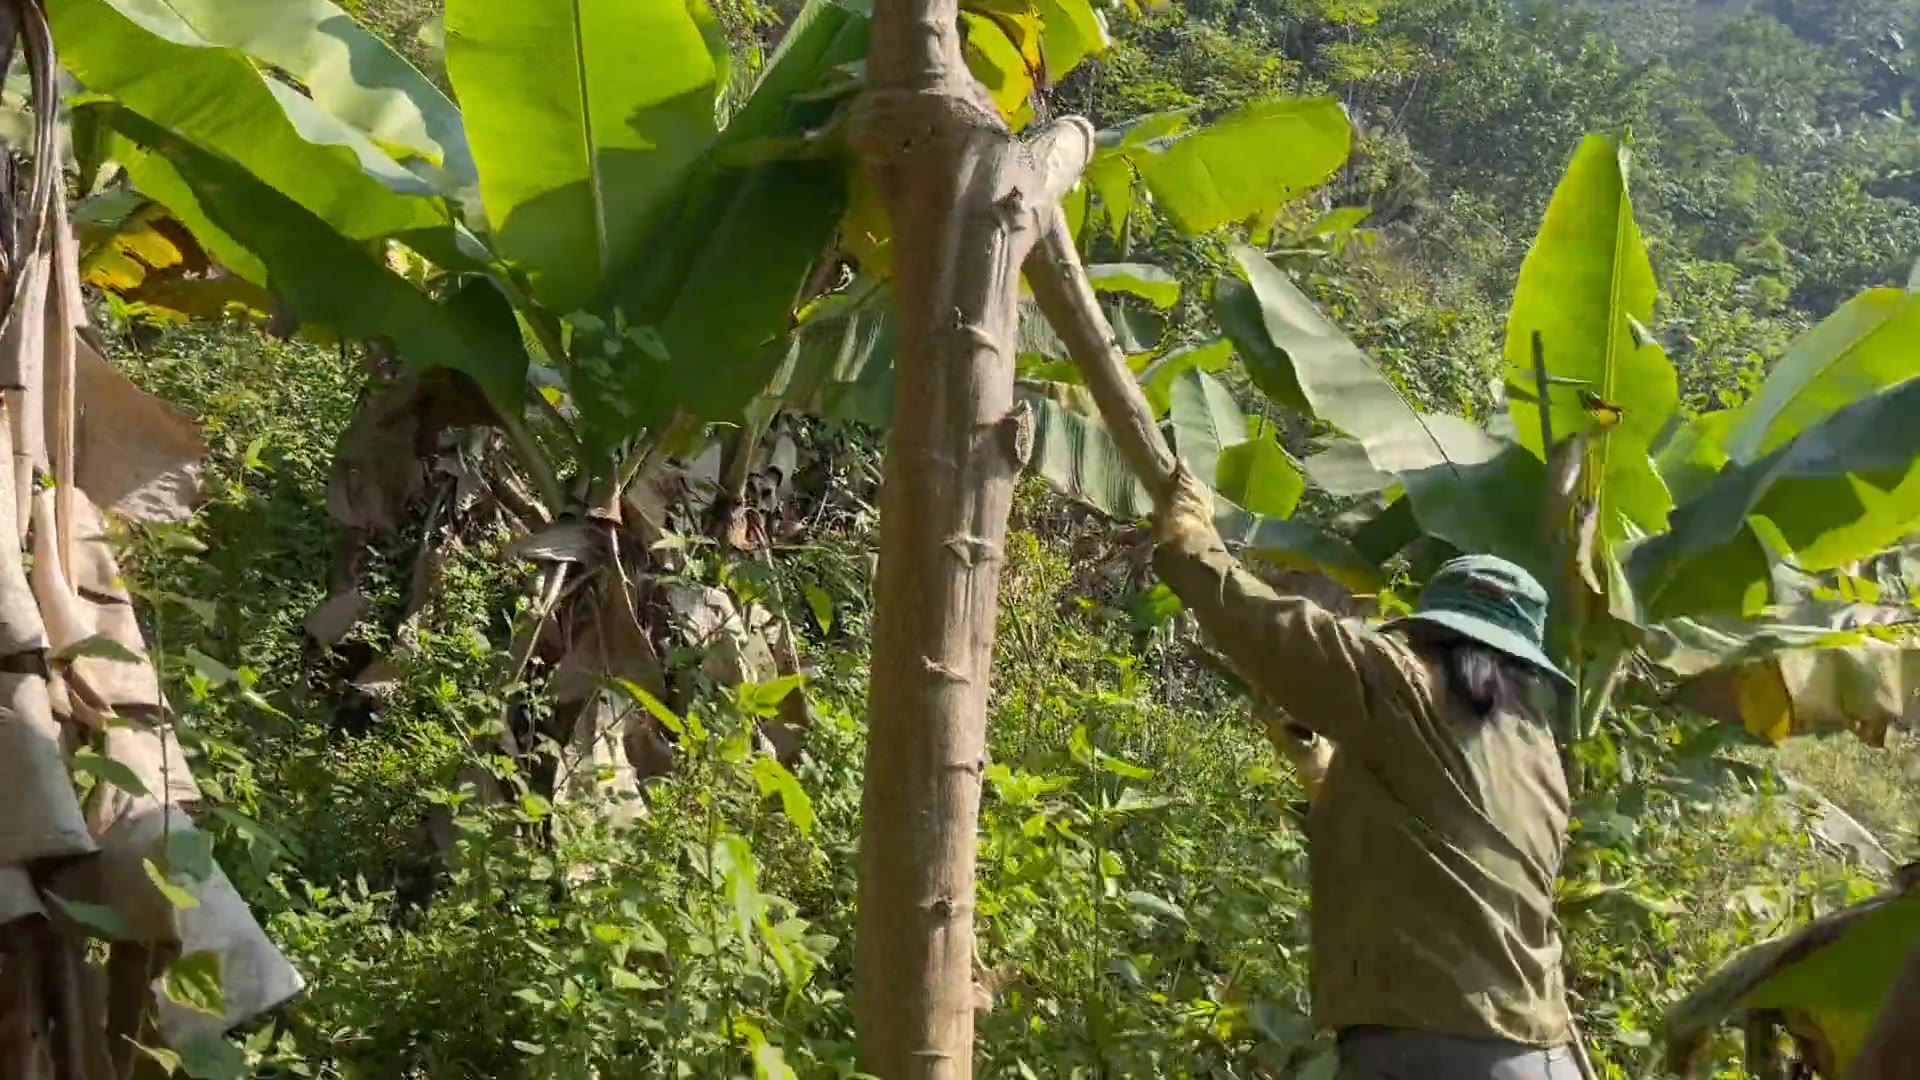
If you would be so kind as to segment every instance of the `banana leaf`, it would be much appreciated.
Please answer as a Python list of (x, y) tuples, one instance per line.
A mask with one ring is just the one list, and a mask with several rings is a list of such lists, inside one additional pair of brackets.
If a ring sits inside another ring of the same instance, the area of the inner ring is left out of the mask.
[(1837, 1080), (1847, 1076), (1871, 1026), (1920, 933), (1920, 891), (1913, 888), (1917, 875), (1903, 873), (1894, 890), (1821, 918), (1790, 935), (1750, 947), (1727, 962), (1666, 1014), (1661, 1027), (1669, 1071), (1685, 1075), (1714, 1029), (1737, 1018), (1759, 1013), (1782, 1015), (1802, 1052), (1819, 1074)]
[(1551, 395), (1551, 427), (1555, 442), (1583, 432), (1593, 433), (1583, 474), (1589, 500), (1598, 508), (1601, 536), (1608, 540), (1623, 539), (1633, 527), (1650, 534), (1664, 530), (1673, 500), (1650, 458), (1650, 449), (1678, 407), (1677, 375), (1664, 353), (1645, 333), (1658, 290), (1627, 190), (1626, 149), (1615, 139), (1595, 136), (1584, 141), (1552, 198), (1539, 234), (1522, 267), (1510, 313), (1505, 347), (1507, 384), (1512, 417), (1523, 444), (1544, 458), (1533, 342), (1540, 340), (1549, 377), (1583, 384), (1578, 392), (1565, 385)]
[(704, 4), (672, 0), (586, 0), (565, 4), (527, 3), (522, 0), (449, 0), (446, 13), (448, 72), (459, 98), (497, 251), (527, 270), (536, 297), (559, 313), (578, 309), (596, 294), (608, 274), (631, 258), (668, 213), (683, 175), (718, 135), (714, 104), (723, 80), (724, 45), (721, 30)]

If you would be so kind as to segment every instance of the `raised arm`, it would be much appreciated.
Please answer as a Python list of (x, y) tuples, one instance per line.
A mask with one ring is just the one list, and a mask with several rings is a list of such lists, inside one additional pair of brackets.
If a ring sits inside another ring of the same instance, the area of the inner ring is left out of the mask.
[(1176, 490), (1156, 522), (1154, 566), (1160, 577), (1179, 597), (1234, 668), (1260, 694), (1285, 710), (1293, 720), (1337, 742), (1349, 736), (1365, 710), (1365, 686), (1375, 646), (1324, 608), (1302, 597), (1282, 596), (1245, 569), (1225, 547), (1212, 524), (1211, 497), (1183, 466), (1176, 475)]

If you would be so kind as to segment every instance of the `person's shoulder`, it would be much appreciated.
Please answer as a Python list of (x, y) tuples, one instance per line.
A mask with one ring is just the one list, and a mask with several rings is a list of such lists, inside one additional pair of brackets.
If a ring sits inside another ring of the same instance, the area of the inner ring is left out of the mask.
[(1408, 707), (1431, 708), (1436, 700), (1435, 687), (1442, 674), (1429, 656), (1414, 646), (1408, 635), (1393, 627), (1369, 626), (1359, 620), (1352, 620), (1352, 625), (1369, 659), (1376, 688), (1403, 696)]

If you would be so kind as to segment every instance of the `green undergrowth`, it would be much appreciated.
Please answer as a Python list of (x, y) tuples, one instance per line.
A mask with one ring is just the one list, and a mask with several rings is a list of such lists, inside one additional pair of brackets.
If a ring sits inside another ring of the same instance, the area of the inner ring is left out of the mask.
[[(166, 332), (124, 365), (204, 424), (212, 451), (208, 504), (189, 526), (141, 534), (127, 559), (204, 785), (222, 864), (311, 985), (301, 1000), (238, 1036), (261, 1076), (366, 1077), (851, 1076), (851, 966), (865, 698), (871, 515), (850, 517), (783, 553), (775, 568), (818, 676), (809, 687), (817, 726), (791, 774), (751, 752), (751, 725), (775, 707), (766, 691), (712, 689), (667, 719), (680, 730), (680, 770), (647, 789), (645, 814), (617, 832), (577, 805), (554, 806), (498, 761), (510, 799), (484, 808), (457, 786), (469, 736), (502, 708), (491, 688), (509, 632), (521, 575), (485, 536), (455, 552), (384, 708), (350, 707), (341, 678), (393, 645), (372, 629), (324, 657), (302, 647), (301, 620), (326, 596), (332, 531), (324, 506), (328, 461), (357, 396), (358, 366), (334, 352), (237, 331)], [(1179, 634), (1142, 628), (1127, 605), (1144, 582), (1125, 545), (1106, 545), (1032, 488), (1023, 490), (1007, 552), (979, 861), (980, 980), (993, 1005), (979, 1017), (981, 1076), (1330, 1077), (1331, 1058), (1307, 1022), (1307, 851), (1296, 784), (1266, 747), (1240, 698), (1197, 663)], [(1812, 846), (1790, 805), (1710, 766), (1713, 743), (1690, 724), (1638, 710), (1588, 755), (1597, 790), (1581, 807), (1564, 908), (1583, 1020), (1608, 1077), (1647, 1076), (1652, 1026), (1662, 1009), (1731, 951), (1871, 888)], [(1819, 744), (1791, 751), (1794, 768), (1878, 826), (1911, 820), (1881, 757)], [(414, 551), (403, 537), (375, 554), (375, 614), (396, 610)], [(704, 556), (696, 572), (719, 582), (718, 557)], [(451, 852), (434, 859), (436, 828)]]

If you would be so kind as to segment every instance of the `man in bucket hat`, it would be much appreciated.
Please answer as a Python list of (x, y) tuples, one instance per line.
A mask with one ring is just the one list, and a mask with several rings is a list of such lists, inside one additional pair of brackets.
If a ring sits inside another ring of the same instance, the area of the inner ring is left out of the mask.
[(1572, 686), (1542, 650), (1548, 597), (1527, 571), (1491, 556), (1470, 556), (1447, 563), (1425, 588), (1416, 614), (1374, 630), (1339, 619), (1305, 598), (1281, 596), (1240, 566), (1213, 529), (1210, 496), (1183, 467), (1156, 526), (1155, 567), (1254, 690), (1337, 748), (1310, 812), (1314, 1021), (1339, 1034), (1341, 1080), (1575, 1080), (1581, 1075), (1561, 972), (1561, 940), (1552, 905), (1570, 817), (1568, 791), (1551, 725), (1555, 694)]

